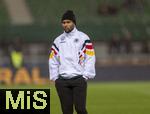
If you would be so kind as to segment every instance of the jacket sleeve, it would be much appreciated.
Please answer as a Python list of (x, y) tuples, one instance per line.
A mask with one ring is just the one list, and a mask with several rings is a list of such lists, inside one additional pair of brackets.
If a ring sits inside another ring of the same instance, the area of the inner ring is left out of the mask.
[(49, 68), (50, 80), (55, 81), (58, 77), (59, 73), (58, 70), (59, 66), (59, 62), (58, 55), (59, 51), (58, 46), (57, 48), (55, 41), (52, 45), (50, 54), (49, 59)]
[(96, 74), (95, 71), (95, 61), (96, 61), (95, 57), (95, 53), (92, 42), (91, 42), (89, 38), (85, 40), (83, 45), (82, 50), (84, 54), (84, 63), (83, 67), (84, 67), (83, 77), (86, 79), (94, 78)]

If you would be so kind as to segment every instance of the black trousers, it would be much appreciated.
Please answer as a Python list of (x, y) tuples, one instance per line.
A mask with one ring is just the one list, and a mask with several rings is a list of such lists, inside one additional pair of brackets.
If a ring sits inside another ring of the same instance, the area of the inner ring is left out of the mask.
[(60, 101), (63, 114), (73, 114), (73, 108), (74, 106), (77, 113), (78, 114), (87, 114), (86, 105), (86, 101), (87, 87), (87, 83), (85, 79), (81, 76), (80, 77), (71, 79), (64, 79), (60, 78), (55, 81), (55, 85)]

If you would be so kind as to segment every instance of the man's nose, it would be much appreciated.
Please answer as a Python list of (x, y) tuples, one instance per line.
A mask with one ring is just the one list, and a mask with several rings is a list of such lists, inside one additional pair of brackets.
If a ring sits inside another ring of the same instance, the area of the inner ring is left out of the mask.
[(67, 24), (64, 24), (64, 27), (67, 27)]

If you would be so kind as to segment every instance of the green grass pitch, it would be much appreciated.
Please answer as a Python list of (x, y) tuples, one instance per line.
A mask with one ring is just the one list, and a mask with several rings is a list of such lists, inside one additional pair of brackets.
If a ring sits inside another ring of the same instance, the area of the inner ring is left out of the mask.
[[(110, 82), (112, 83), (105, 82), (93, 83), (89, 82), (88, 85), (87, 105), (87, 109), (89, 114), (150, 114), (150, 82)], [(40, 86), (36, 86), (30, 85), (32, 86), (13, 86), (13, 88), (51, 88), (51, 104), (50, 108), (51, 110), (51, 114), (62, 114), (61, 112), (59, 100), (55, 89), (54, 85)], [(1, 86), (1, 88), (9, 88), (11, 87), (5, 86)]]

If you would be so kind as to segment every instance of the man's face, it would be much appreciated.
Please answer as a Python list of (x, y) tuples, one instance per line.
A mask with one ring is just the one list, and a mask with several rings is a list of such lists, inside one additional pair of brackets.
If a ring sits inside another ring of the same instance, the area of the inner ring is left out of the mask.
[(73, 22), (74, 21), (68, 20), (63, 20), (62, 22), (62, 26), (65, 32), (68, 33), (72, 31), (75, 25)]

